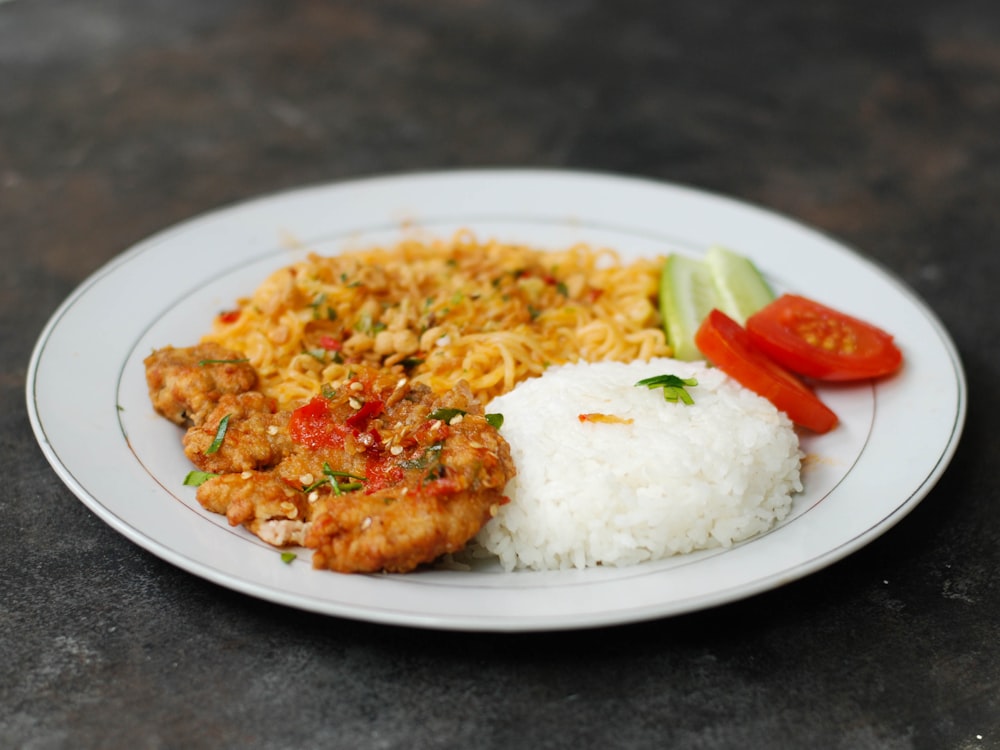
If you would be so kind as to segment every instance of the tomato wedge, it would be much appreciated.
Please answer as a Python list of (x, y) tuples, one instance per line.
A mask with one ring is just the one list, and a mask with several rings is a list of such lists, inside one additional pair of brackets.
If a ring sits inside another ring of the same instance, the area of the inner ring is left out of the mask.
[(838, 424), (838, 417), (800, 380), (754, 346), (746, 330), (720, 310), (714, 308), (704, 320), (695, 336), (695, 343), (704, 355), (717, 367), (747, 388), (768, 399), (780, 410), (785, 412), (794, 423), (817, 433), (826, 433)]
[(749, 317), (746, 326), (753, 344), (777, 362), (795, 373), (817, 379), (833, 381), (861, 380), (891, 374), (901, 366), (902, 356), (891, 335), (873, 325), (801, 296), (785, 294)]

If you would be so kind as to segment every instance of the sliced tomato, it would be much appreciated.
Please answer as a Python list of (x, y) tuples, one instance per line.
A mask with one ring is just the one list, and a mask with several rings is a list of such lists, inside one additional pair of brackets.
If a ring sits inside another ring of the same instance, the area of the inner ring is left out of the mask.
[(873, 325), (801, 296), (785, 294), (749, 317), (746, 326), (754, 345), (791, 371), (812, 378), (834, 381), (858, 380), (878, 377), (894, 373), (901, 366), (902, 356), (891, 335)]
[(754, 346), (746, 330), (720, 310), (714, 308), (704, 320), (695, 336), (695, 343), (708, 360), (742, 385), (771, 401), (778, 409), (785, 412), (794, 423), (818, 433), (826, 433), (838, 424), (838, 417), (804, 383)]

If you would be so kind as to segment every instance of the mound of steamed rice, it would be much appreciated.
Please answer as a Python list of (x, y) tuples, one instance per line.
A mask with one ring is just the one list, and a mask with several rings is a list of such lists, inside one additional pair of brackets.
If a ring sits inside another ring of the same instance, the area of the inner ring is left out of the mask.
[[(577, 364), (551, 368), (542, 377), (529, 380), (490, 402), (487, 411), (504, 414), (501, 433), (510, 444), (518, 474), (505, 489), (511, 500), (477, 536), (478, 545), (499, 557), (504, 568), (542, 570), (629, 565), (707, 548), (726, 547), (764, 532), (790, 513), (793, 493), (801, 491), (799, 442), (789, 419), (766, 400), (739, 385), (722, 373), (699, 363), (654, 358), (651, 362)], [(687, 389), (695, 404), (667, 403), (661, 390), (634, 386), (642, 378), (665, 374), (697, 379), (698, 385)], [(607, 415), (599, 421), (581, 421), (580, 414)]]

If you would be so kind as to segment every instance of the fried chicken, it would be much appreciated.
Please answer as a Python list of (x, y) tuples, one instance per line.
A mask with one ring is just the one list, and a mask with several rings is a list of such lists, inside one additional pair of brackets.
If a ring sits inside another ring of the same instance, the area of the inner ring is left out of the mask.
[(153, 407), (159, 414), (180, 425), (199, 424), (223, 395), (244, 393), (257, 385), (257, 371), (239, 354), (213, 343), (206, 343), (186, 348), (165, 347), (152, 353), (144, 360), (148, 388)]
[(322, 510), (316, 514), (304, 544), (315, 549), (313, 566), (345, 572), (377, 571), (406, 572), (447, 553), (459, 551), (490, 519), (505, 500), (503, 490), (514, 471), (508, 445), (486, 418), (466, 387), (461, 385), (439, 398), (421, 389), (399, 402), (401, 409), (387, 409), (383, 420), (374, 420), (384, 447), (369, 449), (369, 470), (375, 468), (374, 476), (393, 475), (382, 487), (372, 486), (358, 497), (327, 494)]
[[(224, 394), (199, 422), (191, 426), (183, 438), (184, 453), (201, 470), (212, 473), (238, 473), (249, 470), (272, 468), (296, 448), (287, 433), (288, 412), (278, 412), (275, 401), (254, 390), (238, 394)], [(214, 451), (211, 447), (219, 439)]]
[[(347, 382), (332, 385), (321, 395), (291, 412), (277, 411), (272, 400), (251, 389), (257, 380), (232, 364), (199, 364), (207, 360), (235, 360), (239, 355), (194, 347), (157, 352), (146, 359), (151, 398), (157, 411), (176, 422), (191, 424), (183, 440), (186, 455), (199, 469), (214, 475), (196, 491), (199, 503), (277, 547), (296, 543), (313, 549), (313, 567), (344, 572), (406, 572), (464, 547), (506, 500), (502, 492), (515, 471), (508, 447), (464, 382), (442, 394), (409, 383), (400, 370), (358, 367)], [(203, 374), (197, 367), (218, 368)]]

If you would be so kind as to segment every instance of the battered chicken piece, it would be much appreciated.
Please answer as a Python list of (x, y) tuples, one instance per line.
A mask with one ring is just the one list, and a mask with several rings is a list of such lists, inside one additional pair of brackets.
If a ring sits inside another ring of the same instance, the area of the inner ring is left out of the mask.
[[(345, 572), (406, 572), (465, 546), (505, 501), (502, 491), (515, 472), (508, 445), (488, 421), (465, 383), (437, 397), (426, 386), (412, 387), (397, 373), (359, 367), (353, 379), (323, 397), (317, 397), (291, 414), (270, 415), (272, 421), (249, 427), (262, 414), (237, 412), (238, 400), (250, 401), (250, 394), (221, 399), (202, 427), (189, 431), (199, 437), (190, 455), (205, 471), (227, 467), (198, 489), (197, 498), (208, 510), (226, 514), (231, 524), (241, 524), (272, 545), (301, 544), (314, 549), (313, 567)], [(230, 414), (229, 426), (218, 453), (226, 456), (219, 466), (203, 450), (216, 419)], [(281, 460), (268, 472), (256, 471), (276, 440)], [(257, 434), (263, 424), (279, 428), (267, 441)]]
[(257, 372), (240, 354), (213, 343), (205, 343), (185, 348), (166, 347), (153, 352), (144, 360), (148, 388), (153, 407), (159, 414), (180, 425), (199, 424), (224, 394), (237, 394), (252, 390), (257, 384)]
[(309, 515), (309, 501), (305, 493), (269, 472), (247, 471), (238, 474), (226, 474), (212, 478), (199, 488), (197, 498), (206, 509), (226, 516), (231, 525), (244, 525), (253, 533), (273, 545), (303, 544)]
[(440, 441), (406, 453), (409, 457), (399, 462), (406, 472), (399, 483), (368, 494), (330, 498), (315, 519), (305, 539), (305, 545), (315, 549), (312, 566), (343, 572), (408, 572), (445, 554), (461, 550), (496, 513), (499, 506), (506, 502), (502, 489), (515, 472), (507, 443), (482, 415), (469, 412), (459, 417), (460, 421), (437, 430)]
[[(276, 402), (255, 390), (235, 395), (224, 394), (199, 423), (190, 427), (183, 439), (185, 454), (200, 470), (212, 473), (239, 473), (250, 470), (273, 467), (296, 448), (286, 431), (290, 413), (277, 411)], [(215, 445), (221, 433), (221, 440)]]

